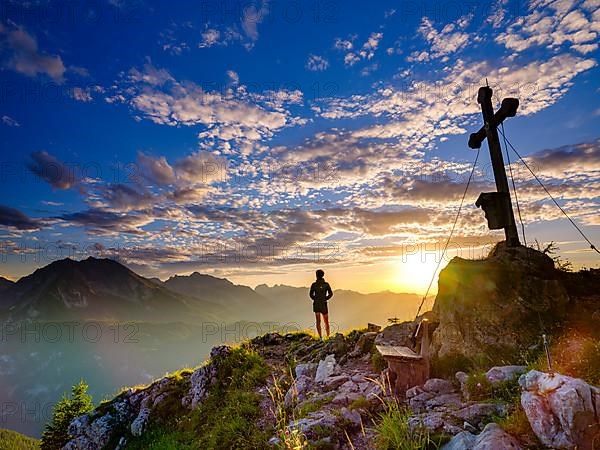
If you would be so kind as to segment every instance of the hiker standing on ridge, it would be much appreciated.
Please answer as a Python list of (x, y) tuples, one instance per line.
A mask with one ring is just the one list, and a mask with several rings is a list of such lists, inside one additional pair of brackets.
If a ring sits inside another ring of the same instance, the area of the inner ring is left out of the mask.
[(330, 331), (328, 316), (328, 310), (327, 301), (333, 297), (333, 292), (329, 284), (324, 280), (324, 271), (320, 269), (316, 271), (316, 281), (311, 286), (309, 294), (310, 297), (313, 301), (313, 311), (315, 314), (316, 326), (319, 337), (322, 341), (321, 320), (321, 315), (323, 316), (327, 337), (329, 337)]

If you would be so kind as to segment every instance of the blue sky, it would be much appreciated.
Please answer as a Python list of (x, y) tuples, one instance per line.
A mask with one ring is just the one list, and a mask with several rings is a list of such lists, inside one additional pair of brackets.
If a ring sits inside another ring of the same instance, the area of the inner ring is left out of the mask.
[[(163, 276), (200, 270), (254, 285), (264, 282), (307, 283), (316, 264), (326, 267), (342, 286), (368, 291), (380, 288), (423, 291), (456, 212), (475, 153), (466, 146), (469, 134), (482, 124), (475, 93), (487, 78), (498, 97), (513, 96), (520, 98), (519, 115), (506, 121), (506, 134), (594, 242), (600, 241), (599, 197), (600, 193), (600, 80), (598, 64), (599, 1), (416, 2), (287, 1), (161, 2), (119, 0), (65, 3), (50, 1), (5, 1), (0, 10), (0, 123), (3, 167), (0, 233), (3, 245), (2, 274), (14, 279), (59, 257), (105, 256), (118, 258), (143, 274)], [(562, 255), (579, 265), (598, 267), (598, 259), (550, 203), (521, 166), (514, 166), (528, 241), (558, 241)], [(487, 230), (482, 213), (472, 205), (480, 191), (494, 189), (485, 144), (453, 246), (454, 254), (481, 254), (503, 235)]]

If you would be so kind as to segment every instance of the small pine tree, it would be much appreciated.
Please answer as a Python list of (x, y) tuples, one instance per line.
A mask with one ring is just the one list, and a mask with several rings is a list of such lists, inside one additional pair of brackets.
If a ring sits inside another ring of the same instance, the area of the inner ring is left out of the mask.
[(62, 448), (70, 439), (68, 431), (69, 425), (73, 419), (89, 412), (93, 410), (93, 405), (91, 396), (87, 394), (88, 385), (82, 380), (72, 387), (71, 399), (64, 395), (60, 401), (55, 405), (52, 418), (50, 423), (46, 424), (41, 441), (41, 450), (54, 450)]

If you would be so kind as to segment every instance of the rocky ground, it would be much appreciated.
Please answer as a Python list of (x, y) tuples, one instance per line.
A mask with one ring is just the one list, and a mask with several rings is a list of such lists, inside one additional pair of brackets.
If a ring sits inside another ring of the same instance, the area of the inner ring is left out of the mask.
[[(442, 448), (446, 450), (489, 450), (543, 448), (589, 450), (600, 447), (600, 390), (592, 385), (600, 382), (600, 343), (597, 325), (599, 310), (600, 275), (597, 270), (568, 274), (555, 270), (553, 261), (542, 253), (523, 249), (497, 247), (487, 260), (473, 261), (454, 259), (440, 275), (440, 288), (433, 311), (426, 314), (432, 325), (432, 374), (430, 380), (403, 393), (391, 393), (386, 370), (374, 344), (410, 346), (417, 321), (338, 334), (323, 342), (306, 333), (262, 335), (242, 345), (242, 351), (225, 346), (215, 347), (208, 362), (200, 368), (165, 377), (144, 388), (127, 390), (89, 414), (75, 419), (68, 428), (72, 439), (64, 449), (141, 448), (139, 441), (159, 429), (178, 427), (187, 421), (193, 424), (173, 448), (199, 448), (193, 444), (208, 428), (206, 415), (188, 419), (208, 404), (217, 405), (211, 414), (218, 414), (219, 397), (243, 386), (257, 406), (248, 410), (247, 433), (262, 436), (250, 446), (243, 447), (244, 437), (238, 437), (235, 448), (330, 448), (335, 449), (414, 448)], [(552, 333), (551, 351), (557, 373), (548, 373), (540, 340), (540, 328)], [(247, 364), (250, 381), (245, 380), (244, 372), (231, 367)]]
[[(395, 401), (385, 382), (386, 371), (377, 374), (372, 364), (373, 342), (381, 333), (363, 331), (344, 336), (339, 334), (322, 343), (307, 335), (292, 334), (288, 335), (270, 334), (254, 339), (249, 345), (264, 358), (270, 369), (270, 376), (255, 390), (261, 397), (261, 414), (257, 421), (260, 428), (273, 436), (264, 443), (266, 448), (289, 448), (289, 436), (301, 436), (305, 445), (314, 448), (373, 449), (378, 447), (377, 422), (385, 411), (385, 403)], [(600, 390), (578, 379), (535, 371), (526, 372), (525, 366), (499, 366), (490, 369), (484, 376), (486, 381), (470, 380), (471, 376), (460, 371), (452, 381), (432, 377), (423, 385), (409, 389), (400, 401), (410, 414), (407, 420), (408, 428), (416, 431), (425, 429), (433, 436), (445, 436), (439, 442), (447, 442), (442, 448), (448, 450), (517, 449), (526, 448), (519, 436), (510, 435), (495, 422), (509, 414), (513, 405), (501, 398), (477, 399), (482, 382), (494, 386), (519, 385), (520, 402), (533, 431), (543, 446), (560, 449), (593, 449), (592, 442), (600, 434)], [(210, 396), (220, 362), (232, 352), (228, 346), (214, 348), (209, 363), (178, 378), (166, 377), (143, 389), (130, 389), (95, 411), (72, 422), (69, 431), (74, 438), (63, 448), (68, 449), (128, 448), (128, 442), (144, 434), (174, 403), (179, 403), (183, 412), (195, 409)], [(281, 391), (280, 397), (273, 394), (276, 389)]]

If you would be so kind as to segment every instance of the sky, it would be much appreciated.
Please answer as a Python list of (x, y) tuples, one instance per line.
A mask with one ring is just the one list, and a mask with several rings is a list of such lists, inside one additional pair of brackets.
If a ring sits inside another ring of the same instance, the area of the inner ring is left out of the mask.
[[(309, 285), (316, 268), (324, 268), (332, 286), (363, 291), (425, 292), (452, 227), (477, 152), (467, 147), (468, 136), (483, 124), (476, 91), (487, 82), (494, 91), (495, 108), (505, 96), (521, 100), (517, 116), (506, 120), (504, 134), (592, 242), (600, 244), (600, 135), (599, 0), (467, 1), (324, 1), (180, 1), (114, 0), (90, 2), (23, 1), (5, 0), (0, 5), (0, 140), (2, 152), (0, 215), (1, 275), (14, 280), (59, 258), (115, 257), (140, 274), (162, 278), (199, 271), (249, 285), (272, 284)], [(513, 152), (509, 153), (527, 245), (557, 244), (559, 257), (578, 267), (599, 267), (600, 259), (544, 193)], [(482, 211), (473, 205), (480, 192), (495, 191), (488, 150), (484, 142), (446, 257), (441, 259), (440, 268), (452, 257), (476, 258), (486, 254), (504, 233), (489, 230)]]

